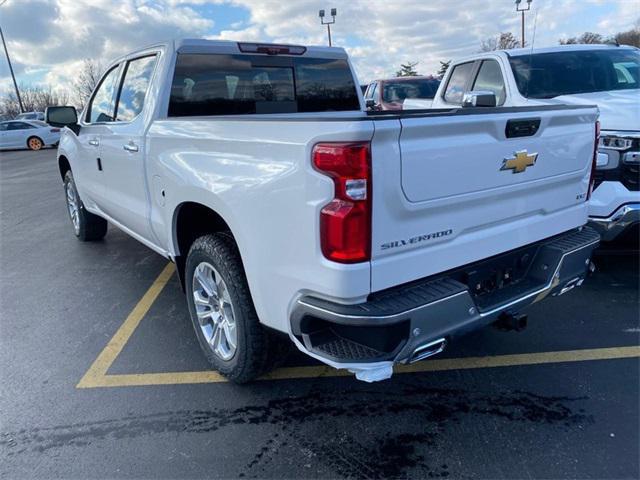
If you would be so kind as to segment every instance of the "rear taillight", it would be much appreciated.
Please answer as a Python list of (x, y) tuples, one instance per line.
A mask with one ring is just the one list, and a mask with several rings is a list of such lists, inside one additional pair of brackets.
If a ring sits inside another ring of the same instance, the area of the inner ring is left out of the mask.
[(58, 128), (54, 128), (50, 129), (51, 134), (52, 133), (55, 133), (60, 132), (60, 129)]
[(322, 208), (320, 216), (320, 236), (322, 252), (327, 259), (342, 263), (356, 263), (370, 260), (371, 244), (371, 157), (369, 142), (358, 142), (356, 143), (319, 143), (313, 148), (312, 157), (313, 164), (318, 171), (332, 178), (335, 186), (334, 199)]
[(598, 150), (600, 134), (600, 122), (596, 120), (595, 129), (595, 135), (594, 150), (593, 154), (591, 171), (588, 190), (586, 200), (587, 202), (590, 198), (594, 188), (597, 163)]

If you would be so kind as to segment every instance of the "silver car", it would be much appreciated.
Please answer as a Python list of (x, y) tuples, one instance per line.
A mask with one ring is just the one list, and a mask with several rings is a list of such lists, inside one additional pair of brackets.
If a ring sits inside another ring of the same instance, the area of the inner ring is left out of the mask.
[(37, 120), (12, 120), (0, 122), (0, 149), (14, 149), (27, 148), (31, 150), (39, 150), (47, 146), (56, 146), (60, 139), (60, 128), (52, 127), (43, 121)]

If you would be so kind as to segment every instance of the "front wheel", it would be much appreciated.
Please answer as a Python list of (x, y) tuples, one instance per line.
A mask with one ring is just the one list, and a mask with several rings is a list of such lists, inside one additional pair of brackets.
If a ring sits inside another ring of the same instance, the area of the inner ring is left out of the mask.
[(238, 249), (232, 236), (227, 232), (201, 236), (193, 244), (187, 256), (185, 278), (188, 305), (192, 322), (200, 345), (209, 362), (216, 370), (236, 383), (243, 383), (253, 380), (270, 368), (271, 358), (269, 351), (273, 345), (270, 332), (260, 324), (252, 301)]
[(65, 196), (69, 215), (76, 237), (82, 241), (89, 241), (100, 240), (106, 235), (108, 226), (107, 221), (102, 218), (87, 211), (84, 206), (78, 194), (74, 179), (70, 170), (65, 173), (64, 182)]

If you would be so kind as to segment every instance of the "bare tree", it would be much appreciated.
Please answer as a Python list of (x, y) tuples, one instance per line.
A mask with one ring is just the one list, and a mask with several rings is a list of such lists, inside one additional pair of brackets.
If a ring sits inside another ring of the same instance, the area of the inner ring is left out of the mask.
[(586, 32), (576, 37), (570, 37), (566, 39), (560, 39), (559, 42), (561, 45), (578, 44), (600, 44), (608, 42), (601, 34), (590, 32)]
[(623, 32), (619, 32), (614, 36), (614, 40), (617, 44), (634, 46), (640, 48), (640, 18), (636, 23), (635, 27), (630, 30)]
[(516, 38), (514, 34), (510, 32), (503, 32), (497, 37), (491, 37), (486, 39), (481, 42), (480, 52), (485, 52), (497, 50), (503, 50), (517, 48), (520, 46), (520, 41)]
[(85, 59), (81, 68), (73, 84), (73, 88), (75, 93), (75, 101), (79, 108), (83, 108), (100, 79), (103, 69), (102, 64), (98, 61), (89, 59)]
[[(69, 97), (66, 92), (54, 91), (50, 85), (36, 86), (25, 86), (23, 83), (19, 88), (22, 102), (26, 111), (44, 111), (48, 106), (64, 105), (69, 103)], [(20, 113), (20, 109), (18, 100), (14, 91), (10, 91), (1, 96), (0, 105), (0, 115), (12, 118)]]

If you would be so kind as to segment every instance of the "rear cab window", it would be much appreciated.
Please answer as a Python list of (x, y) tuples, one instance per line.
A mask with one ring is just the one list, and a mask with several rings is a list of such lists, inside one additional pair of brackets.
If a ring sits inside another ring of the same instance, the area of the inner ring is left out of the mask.
[(457, 65), (453, 69), (448, 81), (443, 97), (447, 103), (457, 104), (461, 104), (466, 87), (471, 77), (474, 67), (474, 62), (473, 61)]
[(348, 63), (345, 59), (260, 55), (197, 53), (178, 53), (171, 89), (168, 113), (169, 117), (182, 116), (196, 116), (340, 111), (360, 110), (358, 91)]

